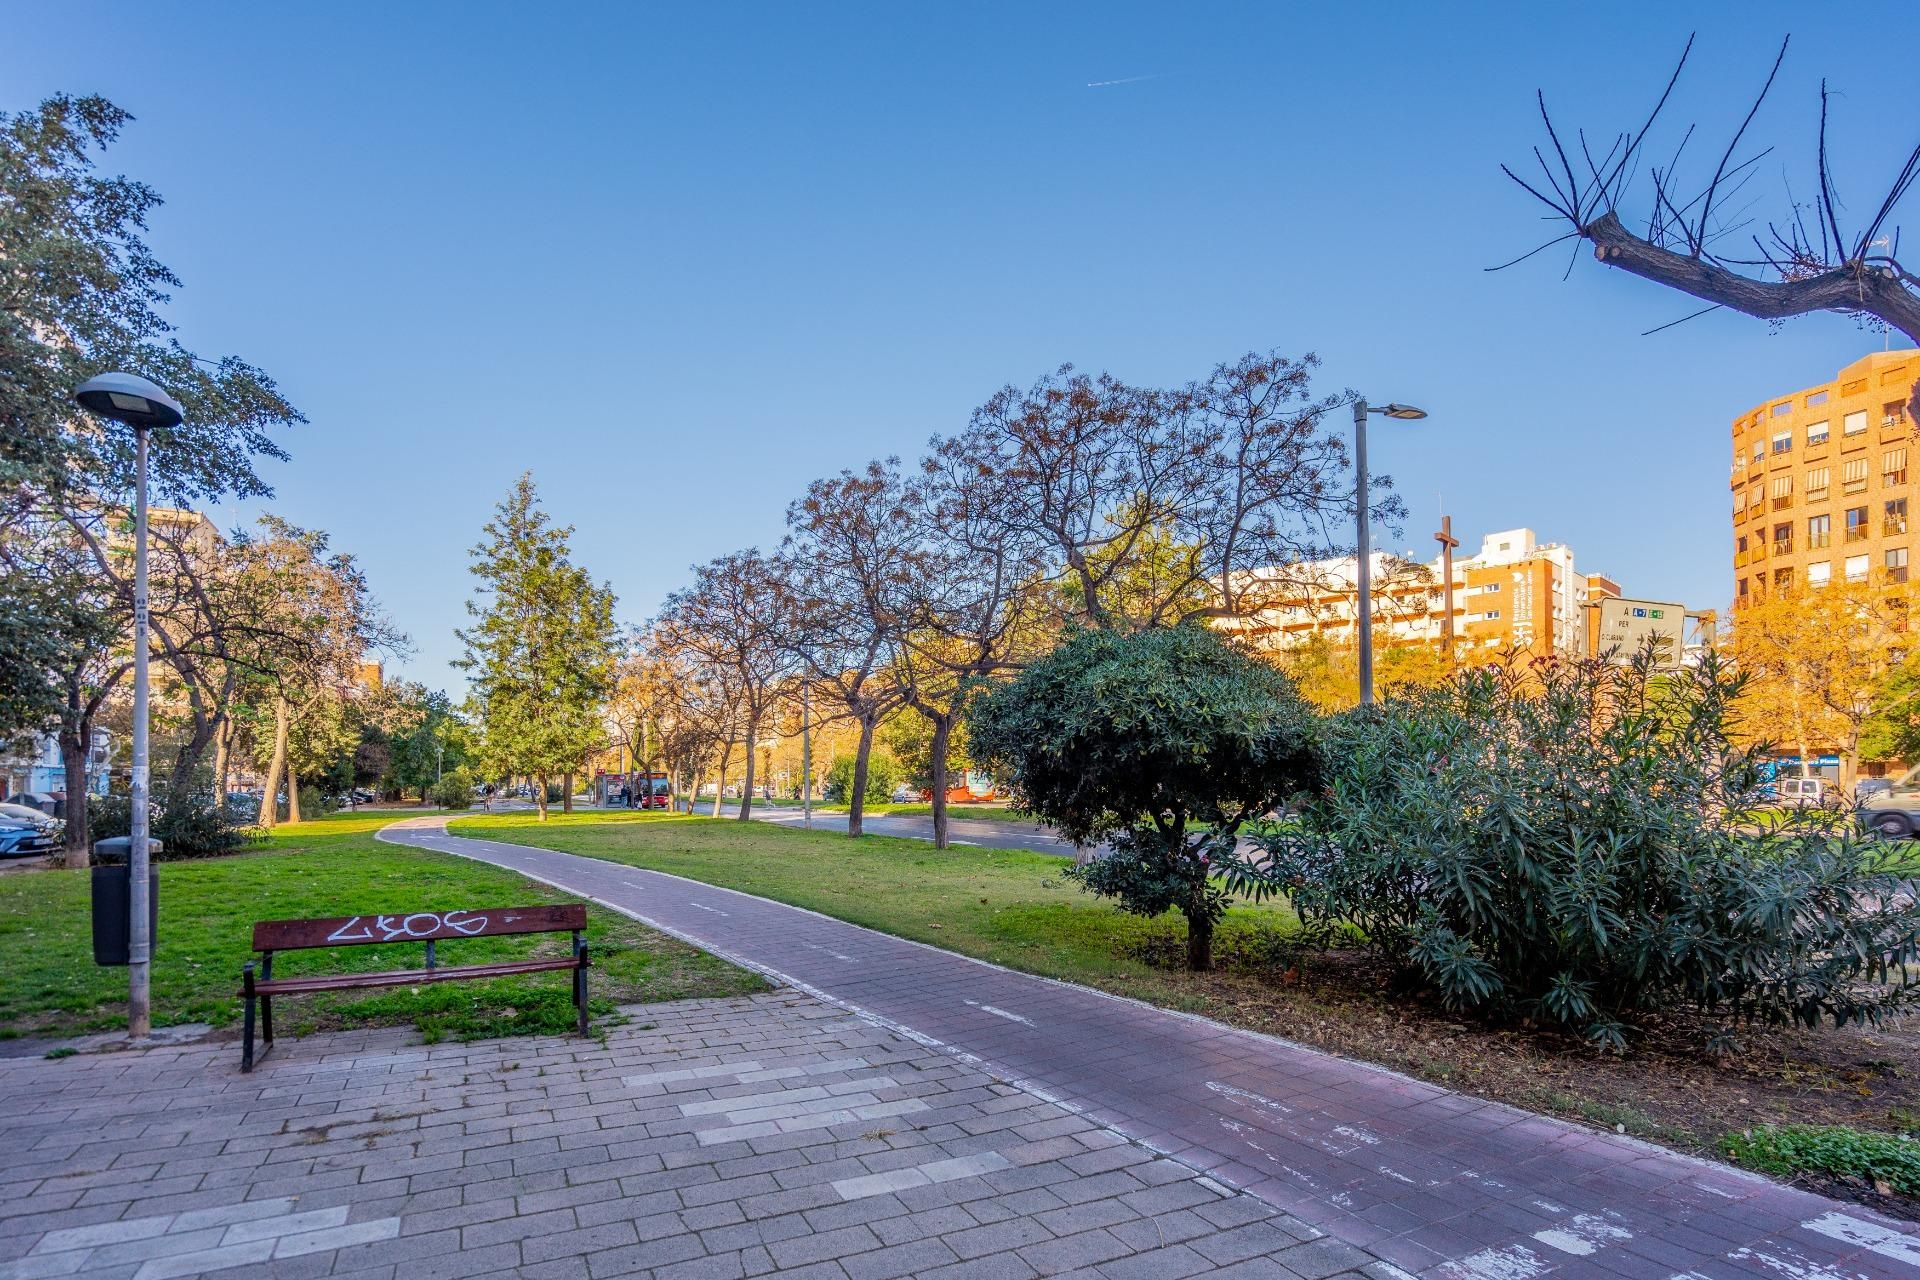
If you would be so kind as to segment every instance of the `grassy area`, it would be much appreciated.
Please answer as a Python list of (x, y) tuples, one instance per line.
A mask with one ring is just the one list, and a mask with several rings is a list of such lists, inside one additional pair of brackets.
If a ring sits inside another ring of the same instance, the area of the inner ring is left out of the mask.
[[(552, 816), (544, 826), (529, 814), (465, 817), (451, 824), (455, 833), (531, 844), (677, 874), (823, 912), (848, 921), (1032, 972), (1086, 982), (1181, 1008), (1198, 1008), (1194, 984), (1164, 968), (1163, 958), (1183, 946), (1184, 926), (1176, 915), (1149, 920), (1125, 914), (1060, 877), (1067, 859), (1036, 853), (962, 846), (940, 851), (924, 841), (874, 836), (851, 842), (844, 835), (681, 815), (594, 812)], [(1284, 905), (1237, 906), (1223, 923), (1215, 943), (1224, 957), (1283, 946), (1297, 922)]]
[[(569, 896), (504, 870), (437, 853), (378, 842), (372, 833), (395, 819), (390, 813), (333, 815), (318, 821), (280, 827), (266, 845), (232, 857), (161, 864), (159, 931), (152, 977), (155, 1023), (235, 1023), (241, 1009), (235, 993), (255, 920), (535, 904), (570, 900)], [(87, 875), (50, 869), (0, 877), (0, 1038), (80, 1034), (124, 1027), (126, 970), (93, 965)], [(568, 974), (551, 974), (306, 996), (278, 1002), (275, 1021), (286, 1032), (411, 1022), (430, 1038), (566, 1032), (573, 1021)], [(735, 994), (766, 989), (760, 979), (613, 913), (592, 908), (588, 936), (594, 964), (589, 987), (596, 1015), (623, 1003)], [(276, 975), (418, 967), (424, 950), (416, 943), (288, 953), (276, 959)], [(479, 963), (530, 954), (565, 954), (567, 934), (441, 942), (441, 963)]]
[(1760, 1126), (1729, 1135), (1724, 1144), (1726, 1156), (1745, 1167), (1784, 1176), (1809, 1173), (1859, 1179), (1884, 1193), (1895, 1192), (1908, 1196), (1920, 1195), (1920, 1143), (1907, 1136), (1861, 1130), (1846, 1126), (1791, 1124)]

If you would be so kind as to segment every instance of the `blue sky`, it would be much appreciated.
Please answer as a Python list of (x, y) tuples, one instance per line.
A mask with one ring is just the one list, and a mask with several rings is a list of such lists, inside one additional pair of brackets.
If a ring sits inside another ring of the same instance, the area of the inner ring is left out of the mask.
[(1787, 179), (1807, 191), (1820, 76), (1836, 87), (1834, 152), (1844, 195), (1868, 206), (1916, 137), (1911, 101), (1866, 54), (1920, 39), (1920, 11), (1883, 5), (1864, 26), (1819, 21), (1808, 5), (1622, 7), (1365, 5), (242, 5), (63, 4), (13, 8), (0, 49), (0, 111), (26, 108), (53, 91), (104, 93), (139, 117), (107, 163), (166, 195), (150, 238), (185, 282), (172, 312), (190, 346), (262, 364), (311, 419), (270, 474), (278, 511), (354, 552), (417, 651), (402, 670), (451, 688), (469, 545), (517, 472), (529, 467), (586, 565), (615, 585), (626, 620), (642, 621), (696, 560), (780, 538), (784, 506), (812, 479), (890, 452), (911, 457), (1004, 382), (1027, 382), (1064, 361), (1146, 383), (1179, 383), (1253, 347), (1320, 354), (1322, 387), (1423, 404), (1430, 420), (1381, 427), (1372, 450), (1414, 512), (1402, 543), (1427, 553), (1442, 494), (1462, 537), (1528, 524), (1638, 595), (1722, 607), (1729, 595), (1729, 420), (1770, 395), (1823, 379), (1882, 340), (1832, 316), (1769, 327), (1722, 314), (1642, 337), (1693, 308), (1659, 289), (1558, 252), (1503, 273), (1482, 271), (1543, 239), (1536, 207), (1497, 172), (1537, 142), (1532, 91), (1545, 86), (1561, 120), (1605, 132), (1639, 119), (1695, 25), (1701, 39), (1672, 116), (1722, 147), (1786, 32), (1795, 43), (1754, 135), (1779, 146), (1747, 193), (1776, 213)]

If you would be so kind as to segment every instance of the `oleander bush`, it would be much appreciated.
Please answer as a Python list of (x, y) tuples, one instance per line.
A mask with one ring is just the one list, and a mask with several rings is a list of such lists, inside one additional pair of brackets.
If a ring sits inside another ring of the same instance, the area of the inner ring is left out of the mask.
[(1452, 1009), (1538, 1020), (1622, 1049), (1635, 1015), (1687, 1006), (1706, 1015), (1714, 1047), (1731, 1048), (1736, 1024), (1877, 1023), (1916, 997), (1911, 968), (1920, 958), (1920, 911), (1851, 814), (1814, 809), (1777, 812), (1764, 821), (1760, 762), (1769, 750), (1740, 736), (1741, 679), (1710, 653), (1697, 667), (1663, 675), (1648, 653), (1623, 666), (1597, 661), (1517, 661), (1462, 671), (1441, 686), (1325, 718), (1317, 741), (1322, 784), (1290, 822), (1255, 837), (1266, 856), (1250, 891), (1284, 892), (1307, 923), (1351, 922)]

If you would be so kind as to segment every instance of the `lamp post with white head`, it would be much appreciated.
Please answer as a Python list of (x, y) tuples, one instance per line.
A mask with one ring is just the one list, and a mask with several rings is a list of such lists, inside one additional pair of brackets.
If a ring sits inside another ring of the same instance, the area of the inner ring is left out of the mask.
[(134, 681), (131, 783), (131, 824), (129, 858), (129, 988), (128, 1027), (130, 1038), (141, 1039), (151, 1032), (150, 972), (151, 952), (149, 889), (149, 744), (147, 485), (149, 430), (174, 428), (185, 419), (181, 405), (153, 382), (136, 375), (109, 372), (87, 380), (73, 395), (83, 409), (132, 427), (136, 436), (135, 579), (133, 610)]
[(1357, 561), (1356, 570), (1359, 703), (1364, 706), (1373, 704), (1373, 662), (1371, 624), (1371, 583), (1370, 504), (1366, 436), (1367, 419), (1371, 413), (1403, 420), (1417, 420), (1427, 417), (1425, 410), (1392, 402), (1382, 406), (1370, 406), (1364, 398), (1354, 400), (1356, 491)]

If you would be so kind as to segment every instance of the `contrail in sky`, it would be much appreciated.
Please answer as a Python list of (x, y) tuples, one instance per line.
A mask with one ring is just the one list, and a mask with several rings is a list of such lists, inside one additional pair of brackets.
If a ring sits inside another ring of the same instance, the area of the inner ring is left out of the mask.
[(1095, 82), (1090, 82), (1085, 86), (1089, 88), (1115, 86), (1148, 81), (1164, 77), (1167, 73), (1155, 73), (1155, 74), (1139, 76)]

